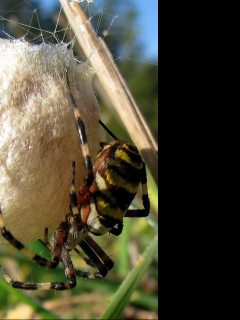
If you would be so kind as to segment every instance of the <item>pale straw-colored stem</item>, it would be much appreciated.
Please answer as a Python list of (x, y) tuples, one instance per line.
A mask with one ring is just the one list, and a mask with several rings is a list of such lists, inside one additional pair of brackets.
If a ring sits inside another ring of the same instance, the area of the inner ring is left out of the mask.
[(158, 161), (157, 144), (134, 99), (113, 58), (104, 41), (97, 36), (90, 23), (86, 17), (80, 5), (75, 2), (70, 2), (67, 0), (59, 0), (62, 6), (68, 20), (75, 34), (79, 44), (86, 57), (88, 57), (92, 66), (97, 72), (97, 76), (105, 95), (112, 105), (125, 126), (134, 143), (140, 151), (156, 182), (158, 178)]

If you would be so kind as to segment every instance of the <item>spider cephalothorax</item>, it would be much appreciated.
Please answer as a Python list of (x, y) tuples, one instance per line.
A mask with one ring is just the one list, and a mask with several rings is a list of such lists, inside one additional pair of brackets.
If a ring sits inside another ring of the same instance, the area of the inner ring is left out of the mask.
[[(123, 217), (144, 217), (149, 214), (150, 206), (147, 189), (147, 181), (145, 165), (136, 147), (125, 141), (119, 140), (100, 120), (99, 122), (115, 141), (108, 143), (101, 143), (101, 149), (93, 164), (92, 163), (89, 151), (86, 132), (84, 124), (81, 118), (71, 91), (68, 75), (66, 72), (66, 82), (73, 108), (83, 156), (85, 169), (85, 177), (79, 191), (76, 190), (75, 183), (75, 162), (72, 163), (72, 176), (70, 190), (70, 212), (66, 215), (65, 219), (55, 231), (53, 245), (48, 242), (48, 229), (45, 229), (44, 244), (51, 252), (51, 261), (43, 258), (28, 249), (19, 241), (6, 229), (1, 208), (0, 209), (0, 224), (1, 232), (4, 238), (15, 247), (32, 259), (38, 264), (50, 268), (55, 268), (61, 261), (64, 266), (67, 282), (37, 283), (39, 284), (13, 281), (0, 266), (0, 272), (8, 283), (16, 288), (28, 290), (47, 290), (51, 289), (60, 290), (70, 289), (76, 286), (76, 276), (91, 278), (103, 278), (113, 267), (114, 263), (91, 237), (91, 234), (99, 236), (108, 232), (117, 236), (121, 234), (123, 227)], [(92, 274), (92, 273), (74, 269), (69, 253), (69, 251), (74, 250), (78, 253), (80, 253), (77, 247), (80, 247), (88, 257), (84, 259), (88, 264), (95, 267), (99, 272)], [(142, 195), (143, 209), (130, 210), (129, 207), (137, 192), (140, 184), (142, 188)]]

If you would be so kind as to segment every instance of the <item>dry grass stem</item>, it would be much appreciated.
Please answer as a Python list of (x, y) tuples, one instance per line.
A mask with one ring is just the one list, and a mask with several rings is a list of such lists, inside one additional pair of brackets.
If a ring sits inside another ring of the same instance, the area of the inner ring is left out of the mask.
[(102, 39), (97, 36), (90, 23), (87, 19), (83, 11), (78, 3), (74, 2), (69, 3), (69, 0), (59, 0), (63, 7), (64, 11), (84, 54), (89, 60), (92, 66), (97, 71), (97, 76), (103, 91), (121, 119), (135, 144), (141, 152), (156, 182), (158, 178), (158, 161), (157, 144), (137, 105), (125, 81), (121, 75), (110, 52)]

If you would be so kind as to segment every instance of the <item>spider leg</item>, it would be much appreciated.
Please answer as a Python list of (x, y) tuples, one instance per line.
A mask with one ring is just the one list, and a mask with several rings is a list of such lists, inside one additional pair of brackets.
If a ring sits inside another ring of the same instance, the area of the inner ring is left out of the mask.
[(99, 272), (100, 273), (95, 273), (87, 272), (80, 270), (75, 270), (76, 275), (81, 277), (90, 278), (99, 278), (101, 279), (105, 277), (112, 268), (113, 268), (114, 264), (113, 262), (101, 248), (90, 236), (87, 236), (78, 244), (88, 257), (89, 258), (83, 257), (83, 256), (81, 252), (77, 249), (73, 249), (83, 258), (86, 263), (92, 267), (95, 267)]
[(1, 209), (1, 205), (0, 207), (0, 227), (2, 236), (13, 246), (31, 259), (35, 261), (38, 265), (47, 267), (48, 268), (56, 268), (58, 264), (60, 259), (63, 241), (62, 236), (62, 230), (57, 230), (55, 234), (55, 242), (56, 244), (54, 250), (52, 251), (52, 255), (51, 260), (48, 260), (40, 256), (32, 251), (26, 247), (12, 235), (12, 233), (6, 229)]
[(87, 207), (88, 200), (86, 196), (89, 192), (94, 179), (93, 172), (93, 168), (91, 159), (90, 154), (84, 122), (82, 120), (76, 104), (76, 102), (72, 93), (69, 80), (68, 74), (66, 71), (66, 78), (69, 94), (73, 108), (74, 112), (74, 116), (76, 121), (76, 127), (79, 135), (81, 148), (84, 162), (84, 166), (85, 170), (83, 183), (78, 193), (76, 195), (75, 184), (74, 186), (75, 176), (75, 165), (74, 163), (73, 176), (74, 177), (72, 180), (70, 194), (71, 202), (70, 209), (72, 214), (72, 218), (70, 222), (73, 228), (69, 231), (73, 234), (78, 232), (81, 228), (82, 224), (81, 215), (81, 207)]
[(80, 216), (80, 212), (78, 206), (76, 189), (75, 184), (75, 161), (73, 161), (72, 164), (72, 175), (70, 187), (70, 213), (73, 218), (74, 219), (70, 219), (69, 222), (71, 225), (71, 233), (73, 234), (77, 234), (78, 230), (80, 230), (82, 225), (82, 222)]
[[(79, 270), (74, 269), (76, 275), (81, 277), (84, 278), (98, 278), (102, 279), (103, 278), (101, 274), (97, 273), (92, 273), (87, 271)], [(83, 256), (81, 252), (78, 249), (74, 248), (74, 251), (84, 260), (86, 264), (92, 267), (96, 267), (95, 266), (91, 260)], [(52, 245), (47, 241), (38, 240), (50, 251), (52, 251)], [(62, 263), (62, 260), (61, 261)]]
[(81, 251), (76, 248), (74, 248), (74, 251), (84, 260), (86, 264), (92, 267), (96, 267), (95, 266), (92, 260), (84, 256), (81, 252)]
[(118, 236), (122, 233), (123, 229), (123, 222), (122, 220), (118, 222), (117, 227), (114, 227), (108, 232), (116, 236)]
[[(103, 275), (98, 273), (91, 274), (93, 273), (85, 271), (75, 269), (75, 274), (78, 276), (85, 278), (103, 278)], [(95, 263), (90, 259), (83, 256), (83, 254), (76, 248), (74, 248), (74, 250), (85, 262), (89, 266), (97, 268), (99, 270), (96, 265), (96, 261), (100, 264), (102, 262), (97, 260), (98, 259), (95, 253), (93, 251), (92, 254), (96, 256), (96, 259), (94, 259)], [(54, 250), (53, 249), (52, 245), (49, 243), (48, 238), (48, 230), (46, 227), (44, 237), (44, 241), (40, 240), (39, 241), (50, 251)]]
[(90, 259), (93, 264), (97, 269), (99, 272), (101, 276), (101, 277), (105, 277), (107, 275), (108, 271), (107, 267), (105, 266), (93, 250), (83, 239), (79, 244), (79, 245), (82, 249), (87, 255)]
[[(83, 278), (98, 278), (102, 279), (103, 277), (102, 275), (98, 273), (94, 273), (94, 274), (90, 272), (81, 270), (76, 270), (75, 268), (75, 274)], [(84, 260), (86, 264), (92, 267), (96, 267), (94, 263), (91, 259), (84, 257), (82, 253), (76, 248), (74, 248), (74, 251)], [(52, 245), (47, 241), (49, 240), (45, 241), (39, 240), (49, 251), (52, 251)]]
[(75, 184), (75, 161), (73, 161), (72, 164), (72, 176), (70, 188), (70, 210), (71, 214), (78, 215), (79, 213), (77, 201), (77, 196)]
[(150, 203), (148, 194), (147, 181), (146, 168), (144, 162), (141, 174), (141, 178), (142, 194), (142, 201), (144, 209), (132, 209), (128, 210), (125, 216), (126, 217), (146, 217), (149, 215), (150, 209)]
[(0, 266), (0, 272), (5, 280), (14, 288), (26, 290), (65, 290), (70, 289), (76, 286), (76, 277), (72, 262), (68, 252), (67, 252), (66, 248), (62, 247), (61, 257), (61, 261), (63, 264), (67, 281), (68, 282), (64, 282), (34, 283), (27, 283), (23, 282), (15, 281), (5, 272), (1, 265)]
[(52, 246), (49, 241), (49, 237), (48, 228), (45, 228), (44, 237), (44, 242), (43, 242), (40, 240), (44, 245), (48, 250), (49, 248), (49, 251), (52, 251)]
[(114, 263), (109, 257), (95, 241), (88, 235), (78, 244), (87, 255), (90, 259), (94, 265), (99, 271), (102, 277), (105, 277), (109, 271), (113, 268), (114, 264)]
[(84, 160), (85, 172), (84, 183), (85, 187), (89, 190), (89, 189), (92, 184), (94, 178), (93, 175), (92, 164), (89, 150), (89, 146), (88, 146), (86, 133), (85, 126), (81, 118), (74, 98), (71, 90), (68, 75), (66, 72), (67, 85), (68, 85), (69, 94), (72, 104), (74, 110), (74, 114), (76, 121), (76, 125), (80, 140), (81, 147)]

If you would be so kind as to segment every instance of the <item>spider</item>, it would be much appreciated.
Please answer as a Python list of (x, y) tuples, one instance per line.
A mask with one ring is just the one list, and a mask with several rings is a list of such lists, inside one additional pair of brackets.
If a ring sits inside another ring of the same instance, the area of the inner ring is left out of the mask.
[[(8, 275), (0, 264), (0, 272), (5, 280), (14, 288), (28, 290), (64, 290), (74, 288), (76, 284), (76, 276), (87, 278), (104, 278), (113, 267), (114, 263), (96, 242), (92, 239), (90, 235), (100, 236), (108, 232), (116, 236), (120, 235), (123, 229), (123, 217), (147, 217), (150, 210), (150, 204), (147, 189), (147, 179), (145, 165), (136, 147), (125, 141), (120, 140), (99, 120), (100, 124), (115, 141), (100, 143), (101, 149), (93, 164), (92, 163), (89, 151), (85, 127), (80, 115), (70, 87), (68, 75), (66, 71), (66, 81), (69, 96), (73, 109), (83, 157), (85, 170), (83, 183), (77, 192), (75, 185), (75, 161), (72, 162), (72, 175), (70, 187), (70, 211), (54, 233), (52, 246), (48, 240), (48, 231), (46, 227), (43, 244), (51, 251), (51, 259), (48, 260), (31, 251), (15, 238), (5, 225), (0, 205), (0, 226), (2, 235), (10, 244), (40, 265), (49, 268), (56, 268), (61, 261), (65, 271), (66, 282), (30, 283), (15, 281)], [(77, 246), (83, 250), (88, 258), (84, 258), (85, 262), (98, 270), (98, 272), (75, 270), (69, 254), (73, 250), (80, 254)], [(143, 209), (128, 209), (141, 184), (142, 190), (142, 197)]]

